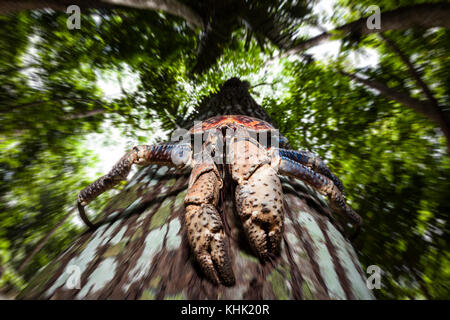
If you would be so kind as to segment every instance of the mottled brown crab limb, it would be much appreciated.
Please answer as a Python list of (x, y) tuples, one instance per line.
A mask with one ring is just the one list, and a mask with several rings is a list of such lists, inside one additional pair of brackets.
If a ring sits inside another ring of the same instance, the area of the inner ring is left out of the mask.
[(222, 181), (215, 165), (212, 161), (207, 161), (194, 165), (191, 175), (188, 192), (185, 198), (186, 211), (185, 216), (189, 243), (196, 259), (206, 276), (213, 282), (217, 284), (221, 283), (225, 285), (230, 286), (235, 283), (235, 279), (225, 241), (225, 235), (222, 220), (216, 207), (219, 200), (219, 192), (222, 187)]
[(281, 184), (276, 172), (271, 166), (270, 159), (266, 150), (257, 141), (248, 138), (236, 138), (231, 141), (231, 167), (233, 179), (238, 183), (235, 194), (237, 211), (241, 219), (243, 227), (247, 235), (250, 245), (259, 257), (264, 260), (279, 252), (282, 237), (284, 218), (283, 196)]
[(142, 145), (136, 146), (122, 157), (107, 174), (98, 179), (82, 190), (78, 195), (78, 207), (80, 215), (84, 222), (90, 227), (94, 226), (86, 217), (83, 207), (104, 192), (112, 188), (121, 181), (126, 179), (130, 171), (133, 164), (141, 165), (158, 164), (183, 167), (190, 160), (190, 146), (182, 144), (162, 144), (160, 145)]
[(310, 168), (281, 155), (276, 161), (275, 167), (278, 169), (278, 173), (298, 178), (310, 185), (322, 194), (328, 196), (331, 205), (333, 209), (351, 219), (357, 226), (361, 225), (362, 221), (361, 217), (346, 204), (345, 199), (340, 190), (336, 186), (332, 180), (322, 174), (316, 172)]
[(110, 189), (121, 181), (126, 179), (131, 169), (133, 164), (141, 165), (158, 164), (173, 166), (177, 165), (172, 160), (172, 154), (176, 152), (188, 152), (190, 151), (188, 147), (184, 145), (162, 144), (160, 145), (142, 145), (136, 146), (122, 157), (113, 167), (108, 173), (95, 181), (81, 191), (78, 196), (79, 203), (84, 206), (86, 205), (102, 193)]
[(279, 157), (285, 157), (311, 168), (315, 171), (331, 179), (338, 189), (342, 192), (344, 192), (344, 187), (342, 183), (338, 177), (334, 175), (322, 160), (316, 155), (311, 152), (303, 150), (298, 151), (278, 148), (273, 148), (273, 151), (278, 153)]

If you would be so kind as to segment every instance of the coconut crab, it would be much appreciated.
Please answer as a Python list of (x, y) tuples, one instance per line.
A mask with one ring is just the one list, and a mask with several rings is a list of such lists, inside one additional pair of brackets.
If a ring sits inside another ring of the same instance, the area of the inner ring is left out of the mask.
[(250, 245), (260, 260), (266, 260), (279, 251), (283, 232), (284, 213), (282, 188), (278, 174), (292, 176), (302, 180), (324, 195), (328, 196), (331, 206), (338, 212), (350, 218), (358, 227), (361, 223), (361, 218), (346, 204), (341, 181), (332, 173), (321, 159), (307, 151), (298, 151), (282, 148), (287, 145), (287, 140), (277, 132), (273, 126), (266, 122), (252, 117), (231, 115), (229, 116), (217, 116), (195, 125), (182, 138), (180, 142), (136, 146), (122, 157), (113, 167), (110, 172), (83, 189), (78, 196), (78, 207), (81, 217), (89, 226), (93, 226), (86, 217), (84, 208), (89, 202), (127, 177), (133, 164), (142, 165), (158, 164), (191, 169), (187, 193), (184, 201), (185, 207), (185, 218), (188, 240), (192, 251), (202, 270), (209, 279), (216, 284), (233, 285), (235, 280), (227, 247), (223, 221), (218, 209), (220, 192), (225, 174), (229, 174), (236, 183), (235, 196), (236, 209)]

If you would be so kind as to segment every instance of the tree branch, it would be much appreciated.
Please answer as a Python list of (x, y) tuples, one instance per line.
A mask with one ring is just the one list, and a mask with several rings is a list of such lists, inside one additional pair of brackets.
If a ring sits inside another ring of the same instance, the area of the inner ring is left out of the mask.
[(96, 115), (105, 113), (108, 111), (104, 108), (98, 108), (82, 113), (74, 114), (70, 114), (63, 117), (64, 120), (71, 120), (85, 118), (91, 117)]
[(429, 118), (433, 121), (437, 122), (436, 115), (432, 111), (431, 104), (427, 101), (422, 101), (412, 97), (407, 94), (397, 91), (388, 87), (382, 83), (377, 81), (362, 78), (355, 74), (340, 71), (340, 73), (354, 80), (367, 86), (377, 90), (383, 95), (389, 98), (405, 105), (409, 107), (417, 112), (422, 114)]
[(360, 77), (355, 74), (340, 71), (340, 73), (356, 81), (376, 90), (386, 97), (402, 104), (425, 116), (434, 122), (438, 124), (447, 140), (447, 148), (450, 153), (450, 125), (442, 111), (442, 107), (435, 108), (433, 104), (429, 101), (423, 101), (412, 97), (407, 94), (397, 91), (388, 87), (382, 83), (374, 80), (365, 79)]
[(67, 7), (71, 5), (77, 5), (83, 8), (107, 8), (112, 6), (106, 3), (102, 3), (101, 0), (94, 0), (90, 1), (82, 0), (26, 0), (22, 1), (10, 0), (2, 0), (0, 3), (0, 14), (13, 14), (22, 11), (26, 10), (51, 9), (57, 11), (66, 11)]
[(160, 10), (185, 19), (188, 24), (191, 28), (195, 27), (199, 27), (203, 28), (203, 20), (201, 16), (184, 4), (175, 0), (88, 0), (27, 0), (23, 1), (9, 0), (2, 0), (0, 3), (0, 14), (5, 14), (16, 13), (25, 10), (34, 10), (47, 8), (59, 11), (66, 11), (67, 7), (71, 5), (77, 5), (83, 8), (121, 8), (125, 7), (149, 10)]
[(184, 4), (175, 0), (100, 0), (113, 5), (117, 5), (130, 7), (149, 10), (158, 10), (166, 12), (175, 16), (181, 17), (186, 20), (186, 22), (192, 26), (203, 28), (203, 20), (200, 15)]
[(2, 113), (6, 113), (14, 111), (20, 109), (28, 107), (32, 107), (40, 105), (47, 103), (63, 101), (67, 100), (72, 101), (93, 102), (98, 104), (102, 104), (102, 102), (98, 100), (86, 98), (58, 98), (56, 99), (46, 100), (36, 101), (15, 106), (10, 107), (9, 110), (0, 110), (0, 114)]
[(450, 3), (437, 3), (431, 4), (427, 3), (403, 7), (382, 13), (380, 17), (381, 25), (381, 29), (369, 29), (367, 26), (367, 17), (360, 19), (339, 27), (330, 32), (325, 32), (317, 36), (298, 44), (280, 56), (282, 57), (303, 51), (320, 44), (330, 39), (335, 32), (346, 34), (350, 33), (357, 34), (361, 36), (367, 35), (373, 33), (380, 33), (389, 30), (403, 30), (415, 27), (431, 28), (438, 27), (450, 28)]
[[(37, 101), (16, 106), (12, 107), (8, 110), (0, 110), (0, 114), (9, 112), (28, 107), (38, 106), (43, 104), (48, 103), (63, 101), (67, 100), (72, 101), (93, 102), (97, 104), (102, 104), (102, 102), (98, 100), (86, 98), (58, 98), (60, 99), (55, 99), (43, 101)], [(62, 120), (71, 120), (91, 117), (99, 114), (106, 113), (107, 109), (102, 107), (91, 110), (75, 114), (69, 114), (62, 116)]]
[[(406, 54), (404, 54), (400, 48), (396, 45), (394, 41), (386, 36), (387, 35), (380, 34), (380, 36), (387, 44), (400, 58), (407, 67), (409, 72), (416, 82), (430, 103), (430, 107), (434, 109), (438, 117), (441, 128), (446, 136), (447, 138), (450, 134), (445, 132), (450, 131), (450, 121), (447, 116), (443, 110), (444, 109), (439, 103), (428, 86), (423, 80), (420, 71), (416, 69)], [(449, 145), (449, 153), (450, 151), (450, 143)]]
[(6, 70), (0, 70), (0, 75), (4, 76), (8, 76), (10, 74), (15, 72), (19, 72), (30, 68), (34, 68), (39, 67), (39, 64), (35, 63), (37, 64), (32, 64), (25, 66), (15, 66), (10, 68)]
[(434, 97), (431, 91), (427, 85), (423, 80), (420, 73), (414, 66), (407, 56), (400, 49), (395, 43), (394, 41), (381, 33), (380, 32), (380, 36), (386, 43), (400, 58), (407, 67), (409, 72), (420, 88), (426, 97), (435, 107), (439, 107), (437, 100)]

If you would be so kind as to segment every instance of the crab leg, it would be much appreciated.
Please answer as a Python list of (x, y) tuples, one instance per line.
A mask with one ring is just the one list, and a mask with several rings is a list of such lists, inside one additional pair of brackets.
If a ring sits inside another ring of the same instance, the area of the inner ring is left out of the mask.
[(142, 145), (136, 146), (122, 157), (107, 174), (101, 177), (82, 190), (78, 196), (78, 207), (81, 216), (88, 226), (93, 227), (95, 226), (86, 218), (83, 207), (93, 200), (101, 194), (106, 191), (117, 185), (120, 181), (125, 180), (129, 173), (133, 164), (142, 165), (158, 164), (182, 167), (188, 164), (190, 157), (191, 149), (189, 145), (185, 144), (161, 144), (159, 145)]
[(280, 157), (284, 157), (290, 159), (310, 168), (319, 173), (322, 174), (332, 180), (338, 189), (342, 192), (344, 192), (344, 188), (342, 183), (338, 177), (334, 175), (322, 160), (317, 156), (311, 152), (302, 150), (302, 151), (291, 150), (281, 149), (274, 149)]
[(186, 211), (185, 216), (189, 242), (195, 257), (206, 276), (216, 284), (233, 285), (235, 281), (225, 241), (225, 235), (222, 221), (217, 208), (219, 197), (219, 192), (222, 187), (222, 182), (216, 166), (211, 158), (203, 152), (203, 158), (200, 162), (194, 161), (194, 165), (191, 173), (188, 192), (185, 198), (185, 203)]
[(241, 137), (237, 136), (231, 139), (230, 148), (230, 160), (233, 179), (238, 183), (235, 193), (237, 211), (250, 244), (259, 257), (264, 260), (279, 252), (282, 236), (284, 213), (282, 190), (281, 184), (276, 171), (272, 168), (270, 159), (265, 148), (264, 148), (255, 140), (247, 136), (243, 130)]
[(316, 172), (312, 169), (295, 161), (294, 161), (287, 157), (283, 156), (279, 157), (274, 157), (274, 161), (273, 166), (277, 169), (278, 173), (298, 178), (307, 183), (324, 195), (328, 196), (331, 206), (340, 213), (345, 215), (348, 217), (358, 226), (362, 223), (361, 217), (346, 204), (345, 199), (341, 192), (334, 183), (333, 181), (324, 175)]

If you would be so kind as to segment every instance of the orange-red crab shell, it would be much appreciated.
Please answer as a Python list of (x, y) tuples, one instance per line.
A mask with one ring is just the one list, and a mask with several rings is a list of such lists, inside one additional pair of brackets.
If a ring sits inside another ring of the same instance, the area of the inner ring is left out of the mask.
[(275, 128), (270, 124), (262, 120), (255, 118), (247, 116), (239, 115), (225, 115), (213, 117), (203, 121), (189, 130), (189, 133), (200, 133), (216, 128), (232, 127), (241, 126), (245, 127), (250, 130), (257, 131), (274, 130)]

